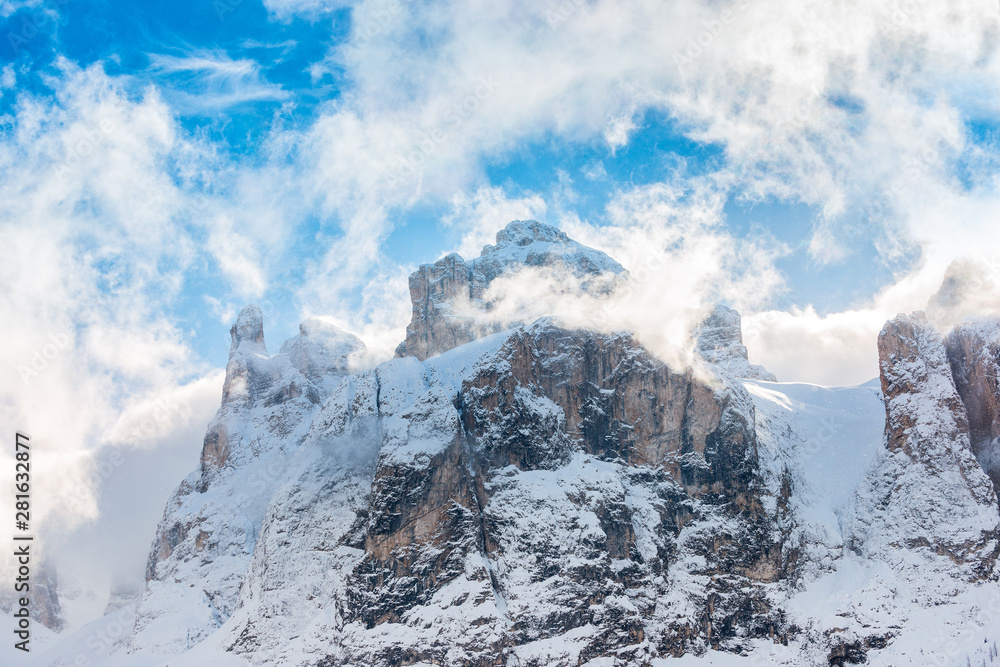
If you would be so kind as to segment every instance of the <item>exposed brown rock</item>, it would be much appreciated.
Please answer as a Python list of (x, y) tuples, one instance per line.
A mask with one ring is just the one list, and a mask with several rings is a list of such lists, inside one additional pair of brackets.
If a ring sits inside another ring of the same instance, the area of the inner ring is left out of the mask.
[(455, 311), (460, 308), (471, 308), (472, 284), (472, 270), (460, 255), (453, 253), (432, 264), (420, 266), (409, 278), (409, 291), (413, 306), (411, 322), (407, 327), (405, 340), (396, 350), (396, 357), (413, 356), (421, 360), (475, 339), (477, 335), (477, 326), (475, 322), (465, 317), (458, 316)]
[(966, 410), (956, 388), (942, 337), (920, 312), (909, 315), (900, 315), (885, 325), (878, 340), (882, 385), (886, 408), (886, 447), (889, 454), (871, 471), (858, 493), (863, 505), (875, 508), (873, 512), (855, 517), (854, 537), (847, 539), (852, 544), (859, 544), (885, 558), (894, 558), (899, 549), (918, 550), (944, 556), (957, 564), (969, 566), (970, 577), (989, 577), (996, 558), (996, 541), (1000, 528), (995, 489), (972, 454)]
[(201, 465), (216, 468), (222, 468), (227, 461), (230, 453), (226, 426), (220, 423), (211, 425), (204, 439), (201, 460)]
[[(685, 539), (706, 561), (699, 573), (711, 578), (701, 618), (674, 627), (656, 639), (663, 653), (681, 655), (697, 640), (716, 645), (749, 626), (762, 637), (782, 632), (781, 613), (771, 609), (756, 582), (772, 582), (788, 575), (795, 562), (771, 536), (760, 498), (752, 404), (738, 390), (709, 387), (690, 371), (676, 372), (650, 356), (631, 336), (566, 330), (543, 322), (516, 330), (462, 387), (454, 401), (455, 431), (436, 431), (452, 440), (432, 458), (378, 465), (366, 514), (365, 558), (351, 577), (348, 617), (362, 619), (367, 627), (402, 622), (409, 610), (429, 602), (436, 592), (459, 575), (483, 582), (485, 594), (502, 598), (519, 593), (506, 578), (509, 567), (545, 587), (552, 599), (543, 610), (521, 610), (507, 625), (492, 621), (511, 647), (591, 626), (593, 639), (580, 656), (639, 655), (655, 605), (622, 604), (629, 590), (651, 585), (650, 576), (672, 569), (678, 536), (690, 525), (703, 526)], [(520, 481), (510, 468), (525, 472), (559, 469), (581, 453), (619, 466), (629, 478), (617, 491), (583, 485), (565, 489), (572, 511), (552, 519), (572, 531), (576, 517), (596, 517), (601, 536), (564, 544), (557, 533), (529, 536), (512, 521)], [(658, 489), (663, 545), (656, 560), (643, 559), (638, 549), (633, 514), (623, 489), (645, 485)], [(476, 647), (475, 659), (458, 665), (494, 664), (502, 658), (487, 647)], [(430, 650), (406, 658), (430, 662), (442, 658)], [(530, 563), (523, 562), (524, 540), (531, 540)], [(470, 562), (496, 564), (470, 571)], [(416, 417), (406, 414), (412, 432)]]
[(902, 451), (914, 460), (928, 463), (941, 453), (940, 443), (931, 441), (925, 435), (915, 430), (919, 419), (928, 417), (926, 408), (935, 408), (934, 415), (943, 414), (946, 418), (936, 423), (935, 437), (945, 439), (959, 448), (968, 446), (969, 425), (964, 406), (954, 384), (942, 337), (927, 321), (923, 313), (899, 317), (886, 323), (878, 339), (882, 391), (885, 397), (887, 416), (886, 432), (889, 451)]
[(44, 563), (32, 574), (31, 593), (30, 598), (31, 602), (30, 609), (33, 618), (46, 627), (56, 632), (62, 631), (66, 625), (59, 600), (58, 588), (58, 580), (55, 570)]
[[(751, 503), (747, 495), (756, 459), (752, 420), (730, 408), (732, 397), (694, 379), (692, 371), (676, 372), (649, 356), (629, 334), (603, 335), (548, 326), (537, 326), (514, 333), (503, 348), (508, 363), (490, 369), (462, 387), (466, 426), (480, 441), (480, 448), (489, 453), (494, 467), (512, 464), (527, 470), (545, 463), (537, 457), (561, 458), (555, 448), (560, 430), (564, 430), (569, 442), (580, 442), (585, 452), (604, 459), (663, 469), (694, 498), (710, 493), (726, 496), (742, 507)], [(536, 432), (540, 442), (525, 441), (521, 434), (526, 430), (518, 418), (525, 414), (517, 393), (521, 391), (537, 392), (561, 408), (565, 424), (552, 423)], [(723, 412), (732, 423), (723, 424)]]

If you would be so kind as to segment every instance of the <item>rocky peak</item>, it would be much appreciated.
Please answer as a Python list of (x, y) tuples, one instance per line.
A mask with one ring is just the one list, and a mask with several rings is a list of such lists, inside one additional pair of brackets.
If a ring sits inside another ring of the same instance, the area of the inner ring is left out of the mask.
[[(551, 226), (532, 220), (521, 221), (515, 220), (508, 224), (504, 229), (499, 231), (496, 236), (497, 248), (510, 245), (525, 246), (532, 243), (541, 242), (568, 244), (572, 242), (566, 234)], [(491, 245), (486, 248), (493, 248)]]
[(255, 305), (247, 305), (240, 312), (237, 320), (230, 330), (231, 338), (230, 358), (239, 353), (245, 354), (250, 353), (267, 354), (264, 340), (262, 311)]
[[(771, 611), (762, 585), (788, 575), (795, 559), (770, 533), (760, 477), (752, 402), (741, 387), (703, 384), (691, 370), (676, 372), (654, 358), (631, 336), (564, 329), (544, 320), (454, 349), (426, 361), (394, 359), (379, 368), (324, 406), (319, 417), (323, 442), (360, 442), (349, 428), (377, 416), (378, 455), (373, 476), (359, 476), (358, 485), (370, 487), (367, 506), (356, 509), (357, 519), (324, 508), (275, 511), (283, 520), (308, 522), (293, 532), (312, 536), (336, 514), (343, 535), (324, 536), (324, 542), (348, 544), (363, 551), (341, 561), (346, 575), (346, 596), (337, 606), (344, 620), (341, 640), (321, 664), (399, 664), (401, 654), (410, 663), (473, 665), (528, 664), (569, 665), (617, 655), (624, 664), (651, 664), (643, 657), (654, 647), (664, 656), (736, 639), (746, 609), (758, 609), (760, 621), (746, 636), (771, 637), (781, 633), (781, 616)], [(255, 621), (234, 630), (233, 637), (279, 636), (264, 630), (275, 595), (266, 592)], [(270, 575), (290, 558), (309, 566), (307, 558), (291, 551), (273, 538), (273, 549), (255, 570)], [(695, 583), (681, 590), (668, 582), (685, 568)], [(517, 652), (531, 653), (542, 643), (554, 647), (536, 660), (519, 660)], [(249, 590), (275, 588), (261, 577)], [(436, 619), (429, 625), (413, 626), (411, 619)]]
[[(350, 371), (352, 357), (365, 348), (361, 340), (320, 319), (310, 318), (301, 323), (299, 335), (283, 343), (278, 354), (269, 357), (265, 346), (261, 310), (255, 306), (246, 306), (231, 329), (232, 342), (221, 406), (206, 430), (199, 469), (182, 482), (169, 501), (148, 558), (146, 576), (148, 585), (137, 603), (136, 632), (131, 640), (164, 651), (184, 650), (216, 628), (232, 614), (271, 495), (309, 429), (314, 414)], [(160, 626), (158, 619), (168, 616), (181, 599), (188, 610), (182, 621), (169, 620)], [(199, 581), (198, 588), (188, 587), (187, 581)]]
[(776, 376), (760, 365), (750, 363), (747, 350), (743, 343), (741, 316), (739, 312), (720, 304), (715, 306), (711, 312), (696, 329), (695, 338), (698, 353), (706, 362), (727, 372), (735, 377), (755, 379), (777, 382)]
[(231, 346), (223, 392), (223, 404), (238, 401), (251, 401), (263, 386), (270, 380), (263, 363), (268, 357), (264, 340), (263, 327), (263, 315), (256, 305), (248, 305), (242, 309), (230, 331), (231, 337)]
[[(233, 358), (246, 384), (245, 400), (224, 402), (206, 437), (201, 472), (188, 477), (168, 505), (150, 556), (148, 578), (126, 648), (157, 655), (222, 650), (249, 664), (330, 665), (654, 665), (685, 654), (721, 650), (769, 663), (771, 644), (793, 664), (864, 662), (866, 651), (901, 650), (872, 656), (880, 664), (924, 663), (927, 656), (912, 638), (930, 627), (962, 627), (985, 596), (952, 603), (960, 585), (990, 587), (1000, 523), (993, 487), (973, 456), (969, 437), (994, 437), (995, 402), (987, 395), (976, 408), (964, 392), (991, 391), (1000, 327), (958, 330), (946, 343), (919, 313), (889, 321), (878, 340), (885, 406), (874, 388), (828, 389), (803, 385), (767, 386), (735, 380), (767, 373), (748, 363), (738, 312), (717, 306), (696, 332), (697, 350), (722, 373), (707, 382), (701, 372), (667, 367), (629, 334), (566, 329), (544, 319), (490, 336), (460, 316), (463, 304), (486, 309), (484, 285), (509, 268), (564, 263), (589, 275), (616, 274), (610, 259), (541, 224), (515, 222), (473, 262), (451, 254), (411, 276), (415, 315), (400, 358), (348, 376), (349, 359), (361, 342), (320, 320), (307, 320), (275, 357), (267, 357), (254, 308), (233, 327)], [(819, 611), (804, 609), (803, 598), (826, 599)], [(918, 612), (934, 620), (925, 626), (908, 620)], [(831, 573), (842, 603), (827, 595)], [(839, 459), (859, 460), (862, 466), (838, 466)], [(834, 484), (850, 489), (827, 498)]]
[(510, 270), (525, 266), (566, 268), (577, 277), (595, 276), (606, 273), (624, 274), (625, 270), (620, 264), (604, 253), (576, 242), (556, 228), (536, 221), (513, 221), (496, 234), (496, 245), (487, 245), (483, 249), (480, 256), (468, 263), (475, 277), (474, 293), (476, 286), (484, 290), (493, 279)]
[(518, 324), (489, 322), (476, 317), (476, 312), (486, 314), (492, 307), (486, 300), (486, 293), (492, 282), (502, 275), (513, 273), (527, 267), (540, 267), (567, 271), (580, 280), (580, 290), (587, 291), (597, 288), (595, 278), (606, 275), (613, 276), (626, 274), (625, 269), (606, 254), (578, 243), (556, 228), (534, 221), (513, 221), (497, 233), (496, 244), (484, 246), (480, 257), (467, 261), (458, 254), (452, 253), (432, 264), (423, 265), (409, 277), (409, 286), (413, 311), (405, 339), (396, 350), (396, 357), (412, 356), (422, 360), (471, 341)]
[[(910, 315), (900, 315), (886, 324), (879, 336), (878, 343), (882, 387), (887, 409), (887, 446), (892, 451), (901, 450), (915, 460), (931, 460), (944, 453), (942, 447), (950, 444), (949, 450), (968, 448), (968, 418), (954, 383), (942, 336), (928, 322), (922, 311)], [(932, 426), (935, 439), (924, 437), (931, 432), (922, 427)], [(934, 423), (921, 423), (930, 420)]]
[(921, 311), (910, 315), (899, 315), (884, 326), (878, 341), (882, 388), (886, 407), (885, 455), (882, 461), (871, 469), (866, 483), (858, 490), (859, 506), (867, 509), (854, 516), (856, 543), (863, 543), (866, 550), (889, 558), (898, 548), (929, 549), (932, 554), (947, 555), (952, 562), (971, 564), (980, 575), (985, 575), (997, 556), (992, 551), (1000, 524), (993, 486), (972, 454), (967, 414), (954, 383), (943, 339)]

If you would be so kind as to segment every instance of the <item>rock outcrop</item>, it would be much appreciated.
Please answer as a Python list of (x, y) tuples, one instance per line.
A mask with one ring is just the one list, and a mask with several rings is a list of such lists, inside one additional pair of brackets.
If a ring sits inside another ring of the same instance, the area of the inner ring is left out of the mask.
[(1000, 522), (994, 488), (973, 455), (965, 407), (957, 391), (943, 339), (920, 312), (909, 316), (901, 315), (886, 324), (878, 339), (881, 379), (886, 408), (885, 457), (873, 469), (859, 493), (864, 511), (855, 516), (855, 547), (884, 555), (901, 548), (925, 549), (971, 567), (980, 576), (988, 576), (995, 558)]
[(493, 305), (488, 298), (489, 287), (498, 277), (531, 267), (569, 273), (582, 291), (607, 291), (615, 277), (626, 273), (623, 267), (605, 254), (577, 243), (556, 228), (534, 221), (513, 221), (496, 235), (496, 245), (485, 245), (480, 257), (467, 261), (454, 252), (432, 264), (423, 265), (409, 277), (409, 286), (412, 304), (412, 317), (406, 331), (406, 337), (396, 350), (396, 357), (412, 356), (422, 360), (489, 334), (514, 326), (518, 322), (497, 322), (487, 317)]
[(742, 330), (742, 319), (739, 312), (720, 304), (714, 307), (712, 311), (697, 328), (694, 335), (697, 351), (703, 360), (735, 378), (745, 378), (776, 382), (776, 376), (762, 366), (750, 363), (747, 350), (743, 343)]
[[(326, 651), (319, 664), (392, 664), (420, 662), (452, 665), (575, 664), (604, 656), (641, 664), (656, 655), (667, 656), (714, 647), (735, 647), (754, 637), (783, 636), (788, 631), (780, 610), (772, 608), (767, 588), (795, 568), (771, 527), (759, 478), (752, 403), (741, 387), (709, 387), (688, 371), (675, 372), (649, 355), (631, 336), (566, 330), (543, 321), (451, 350), (424, 362), (398, 358), (342, 384), (317, 416), (303, 449), (309, 463), (273, 500), (230, 633), (232, 650), (266, 663), (284, 649), (289, 615), (308, 626), (333, 609), (321, 635), (297, 632), (303, 652)], [(344, 463), (354, 451), (370, 452), (363, 463)], [(298, 571), (316, 572), (304, 589)]]

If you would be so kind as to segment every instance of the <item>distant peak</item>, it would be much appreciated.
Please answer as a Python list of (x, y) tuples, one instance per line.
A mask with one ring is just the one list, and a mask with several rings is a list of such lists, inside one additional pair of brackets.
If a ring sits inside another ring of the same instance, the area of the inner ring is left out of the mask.
[(737, 341), (742, 343), (741, 320), (741, 314), (736, 310), (721, 304), (716, 304), (701, 325), (703, 328), (720, 329), (728, 330)]
[(516, 220), (511, 222), (496, 234), (496, 243), (497, 247), (513, 245), (523, 246), (538, 242), (560, 243), (565, 244), (571, 241), (569, 237), (558, 229), (552, 226), (544, 224), (534, 220)]
[(490, 285), (500, 276), (513, 274), (529, 268), (562, 276), (571, 275), (577, 279), (572, 290), (606, 297), (618, 279), (626, 279), (628, 274), (624, 267), (604, 252), (577, 242), (555, 227), (532, 220), (514, 220), (496, 234), (496, 245), (485, 245), (480, 256), (467, 261), (457, 254), (451, 253), (431, 264), (423, 264), (410, 276), (409, 285), (412, 304), (412, 315), (405, 339), (396, 350), (397, 356), (413, 356), (424, 359), (480, 337), (512, 326), (520, 321), (515, 318), (488, 320), (467, 313), (466, 306), (482, 315), (494, 307), (489, 294)]
[(480, 256), (467, 263), (474, 270), (482, 272), (487, 282), (512, 267), (525, 266), (552, 266), (558, 264), (566, 265), (579, 277), (604, 273), (625, 274), (625, 270), (620, 264), (602, 251), (583, 245), (555, 227), (532, 220), (514, 220), (496, 234), (496, 245), (485, 245)]

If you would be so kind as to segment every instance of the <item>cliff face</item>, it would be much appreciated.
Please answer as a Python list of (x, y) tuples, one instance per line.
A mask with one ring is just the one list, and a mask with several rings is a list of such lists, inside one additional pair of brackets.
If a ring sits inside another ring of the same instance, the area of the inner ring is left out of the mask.
[[(303, 651), (326, 651), (319, 664), (430, 662), (457, 665), (572, 664), (604, 656), (641, 663), (655, 655), (675, 655), (712, 646), (735, 646), (753, 637), (781, 635), (787, 631), (781, 612), (771, 608), (766, 585), (787, 575), (794, 566), (770, 526), (759, 478), (752, 404), (742, 388), (710, 387), (653, 359), (629, 336), (565, 330), (544, 321), (449, 351), (430, 360), (396, 359), (343, 383), (319, 413), (303, 448), (317, 457), (273, 499), (231, 629), (231, 649), (265, 663), (287, 647), (276, 640), (288, 619), (335, 610), (322, 635), (307, 633), (298, 639)], [(322, 572), (319, 586), (294, 572)]]
[(408, 279), (413, 310), (405, 339), (396, 350), (396, 357), (412, 356), (422, 360), (489, 334), (514, 326), (513, 322), (494, 322), (487, 316), (493, 306), (488, 299), (488, 289), (496, 278), (530, 267), (566, 272), (578, 279), (580, 289), (586, 291), (606, 289), (611, 279), (626, 272), (621, 266), (605, 254), (577, 243), (555, 228), (535, 221), (513, 221), (497, 234), (496, 244), (485, 246), (480, 257), (469, 261), (453, 253), (432, 264), (423, 265)]
[(867, 551), (884, 553), (901, 547), (927, 549), (973, 568), (981, 577), (990, 575), (1000, 523), (995, 489), (974, 457), (969, 436), (969, 423), (964, 405), (957, 390), (943, 339), (921, 313), (907, 316), (902, 315), (886, 324), (879, 337), (881, 381), (886, 407), (886, 457), (873, 470), (860, 494), (868, 500), (878, 499), (875, 512), (856, 517), (859, 541)]

